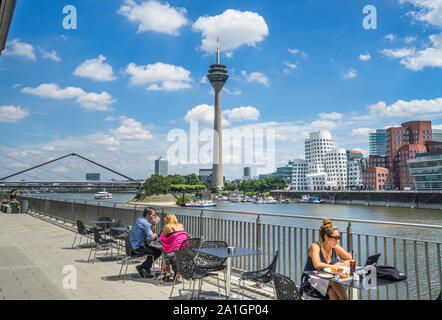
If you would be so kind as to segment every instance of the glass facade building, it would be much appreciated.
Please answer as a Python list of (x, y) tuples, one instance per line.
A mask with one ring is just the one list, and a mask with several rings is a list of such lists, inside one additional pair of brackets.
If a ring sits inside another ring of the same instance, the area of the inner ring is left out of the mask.
[(378, 129), (373, 133), (369, 133), (369, 153), (370, 155), (374, 155), (385, 156), (386, 154), (386, 129)]
[(166, 176), (168, 175), (168, 161), (160, 158), (156, 160), (155, 161), (155, 174)]
[(442, 129), (432, 129), (432, 141), (437, 141), (442, 142)]
[(408, 165), (410, 174), (413, 180), (414, 185), (416, 190), (421, 191), (442, 191), (442, 151), (436, 151), (438, 152), (433, 152), (416, 154), (415, 158), (408, 160)]

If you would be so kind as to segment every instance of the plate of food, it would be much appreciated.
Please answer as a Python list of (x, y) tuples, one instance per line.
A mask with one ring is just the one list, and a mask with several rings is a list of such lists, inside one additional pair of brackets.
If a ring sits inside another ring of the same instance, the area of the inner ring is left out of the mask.
[(317, 275), (322, 278), (326, 279), (330, 279), (334, 277), (334, 275), (333, 274), (325, 273), (318, 273)]
[(332, 267), (328, 267), (324, 268), (324, 271), (333, 274), (340, 274), (349, 273), (349, 267), (341, 266), (334, 266)]

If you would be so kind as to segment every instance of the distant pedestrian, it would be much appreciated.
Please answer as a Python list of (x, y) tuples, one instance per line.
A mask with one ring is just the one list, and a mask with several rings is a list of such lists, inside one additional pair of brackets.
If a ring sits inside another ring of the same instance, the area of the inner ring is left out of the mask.
[(10, 199), (10, 203), (14, 203), (18, 202), (16, 193), (16, 189), (12, 189)]

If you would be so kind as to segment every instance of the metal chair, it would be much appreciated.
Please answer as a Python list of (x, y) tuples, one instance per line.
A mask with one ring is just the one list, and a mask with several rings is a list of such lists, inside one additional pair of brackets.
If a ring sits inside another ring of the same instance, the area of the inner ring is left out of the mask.
[(88, 235), (93, 234), (93, 231), (88, 228), (84, 226), (83, 222), (81, 220), (77, 220), (77, 232), (75, 235), (75, 236), (74, 240), (72, 244), (72, 248), (74, 248), (74, 246), (77, 236), (80, 235), (80, 239), (78, 244), (77, 247), (81, 244), (82, 237), (85, 236), (87, 240), (86, 240), (87, 242), (85, 243), (88, 243), (90, 239)]
[[(258, 284), (267, 283), (271, 282), (273, 280), (273, 276), (276, 272), (276, 268), (277, 262), (279, 255), (279, 250), (277, 250), (270, 265), (267, 267), (263, 269), (257, 271), (247, 272), (243, 273), (239, 280), (239, 285), (241, 289), (241, 280), (243, 284), (242, 287), (242, 297), (244, 300), (245, 281), (254, 281)], [(273, 288), (273, 289), (275, 293), (275, 288)], [(238, 291), (238, 295), (239, 297), (239, 293)]]
[[(184, 240), (181, 245), (179, 250), (187, 250), (192, 254), (195, 259), (196, 254), (198, 253), (194, 249), (199, 249), (201, 245), (201, 239), (199, 238), (189, 238), (185, 240)], [(164, 257), (164, 253), (163, 251), (160, 262), (160, 266), (161, 266), (163, 265), (165, 261)], [(162, 279), (163, 275), (163, 268), (161, 267), (161, 272), (159, 278), (160, 279)], [(177, 276), (177, 272), (175, 269), (175, 277)]]
[(125, 264), (126, 266), (125, 273), (123, 279), (123, 283), (124, 283), (126, 276), (129, 263), (130, 262), (137, 259), (139, 260), (140, 259), (147, 255), (136, 251), (132, 246), (129, 237), (124, 238), (125, 248), (125, 256), (122, 261), (120, 270), (119, 274), (119, 278), (121, 277), (121, 273), (124, 266)]
[(300, 294), (294, 281), (293, 282), (290, 278), (280, 274), (275, 273), (274, 275), (273, 273), (273, 278), (274, 288), (276, 292), (276, 299), (279, 300), (303, 300)]
[(91, 247), (91, 250), (89, 254), (88, 261), (90, 261), (90, 256), (91, 258), (92, 251), (95, 251), (94, 256), (92, 262), (95, 260), (97, 251), (102, 250), (106, 250), (106, 254), (110, 248), (111, 252), (111, 258), (112, 256), (112, 244), (116, 242), (115, 240), (109, 239), (103, 239), (98, 229), (93, 227), (94, 239), (96, 245), (95, 247)]
[[(220, 299), (220, 287), (219, 278), (217, 273), (210, 273), (206, 271), (199, 268), (195, 263), (193, 255), (190, 250), (177, 250), (176, 257), (178, 270), (183, 279), (190, 281), (189, 286), (189, 292), (188, 299), (193, 298), (193, 294), (195, 287), (196, 280), (200, 281), (199, 282), (198, 289), (198, 300), (199, 300), (202, 287), (202, 279), (206, 277), (213, 276), (217, 278), (218, 284), (218, 293)], [(176, 281), (176, 278), (172, 287), (169, 299), (173, 296), (172, 295)], [(183, 282), (183, 288), (184, 286), (184, 280)], [(193, 288), (191, 287), (193, 282)]]

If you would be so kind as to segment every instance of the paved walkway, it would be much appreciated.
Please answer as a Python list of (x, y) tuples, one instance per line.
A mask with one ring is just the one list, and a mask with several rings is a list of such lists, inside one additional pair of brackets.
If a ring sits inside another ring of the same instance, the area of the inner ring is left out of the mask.
[[(118, 279), (119, 270), (121, 265), (114, 260), (100, 258), (100, 251), (94, 263), (87, 262), (90, 249), (86, 248), (76, 249), (70, 249), (75, 233), (67, 229), (55, 224), (30, 215), (20, 214), (0, 214), (0, 299), (47, 299), (45, 300), (86, 299), (100, 300), (107, 299), (129, 299), (158, 300), (169, 299), (172, 283), (165, 283), (156, 279), (142, 279), (137, 277), (135, 264), (129, 265), (127, 278), (124, 283)], [(207, 298), (212, 299), (218, 298), (217, 287), (204, 281), (202, 295), (208, 294)], [(173, 299), (187, 299), (187, 291), (183, 291), (183, 284), (175, 285)], [(257, 299), (268, 299), (252, 293), (248, 298)], [(72, 289), (74, 271), (76, 271), (76, 289)]]

